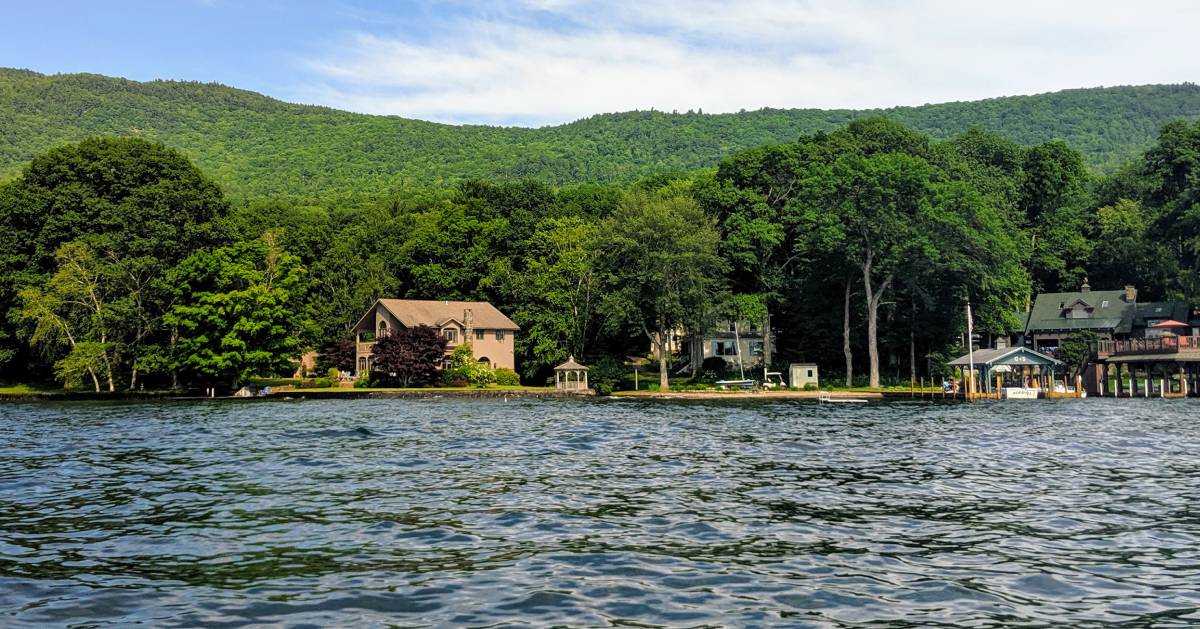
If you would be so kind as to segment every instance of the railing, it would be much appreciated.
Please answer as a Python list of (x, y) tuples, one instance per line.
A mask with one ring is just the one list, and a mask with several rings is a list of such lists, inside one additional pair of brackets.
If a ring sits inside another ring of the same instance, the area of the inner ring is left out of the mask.
[(1097, 342), (1096, 351), (1098, 355), (1147, 354), (1165, 354), (1189, 351), (1200, 351), (1200, 336), (1163, 336), (1165, 337), (1116, 340), (1103, 340)]

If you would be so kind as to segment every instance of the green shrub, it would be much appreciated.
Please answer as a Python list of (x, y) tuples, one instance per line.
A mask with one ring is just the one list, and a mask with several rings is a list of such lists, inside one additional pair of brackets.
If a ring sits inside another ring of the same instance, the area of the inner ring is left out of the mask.
[(354, 381), (353, 386), (355, 388), (368, 388), (372, 386), (371, 379), (369, 375), (364, 374), (356, 380)]
[(338, 380), (340, 377), (340, 372), (336, 367), (332, 367), (327, 370), (327, 377), (331, 380)]
[(473, 349), (470, 343), (463, 343), (452, 350), (449, 362), (449, 367), (443, 371), (442, 377), (445, 384), (452, 387), (465, 386), (473, 386), (479, 388), (484, 388), (495, 381), (493, 371), (487, 364), (476, 362)]
[(312, 388), (331, 388), (333, 385), (333, 381), (329, 378), (317, 378), (312, 381)]
[(605, 356), (595, 361), (590, 365), (589, 374), (589, 385), (600, 395), (608, 395), (621, 388), (622, 381), (631, 370), (613, 357)]
[(803, 391), (814, 391), (819, 390), (818, 384), (811, 383), (806, 383), (803, 387)]
[(494, 374), (492, 369), (485, 364), (477, 363), (470, 363), (462, 366), (448, 368), (443, 373), (443, 381), (449, 386), (473, 386), (479, 388), (483, 388), (494, 382)]
[(506, 386), (520, 386), (520, 377), (514, 370), (506, 368), (496, 368), (492, 373), (494, 381), (497, 385)]

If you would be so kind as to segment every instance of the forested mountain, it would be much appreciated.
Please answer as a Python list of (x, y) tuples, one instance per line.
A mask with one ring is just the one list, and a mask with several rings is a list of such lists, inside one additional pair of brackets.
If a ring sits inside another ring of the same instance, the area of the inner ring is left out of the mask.
[(1200, 86), (1192, 84), (1080, 89), (1037, 95), (868, 111), (768, 109), (731, 114), (673, 113), (645, 111), (598, 115), (568, 124), (537, 129), (470, 125), (445, 125), (390, 116), (361, 115), (327, 108), (286, 103), (254, 93), (214, 84), (167, 81), (138, 82), (90, 74), (48, 75), (0, 68), (0, 180), (12, 179), (32, 157), (54, 146), (92, 136), (135, 136), (158, 141), (184, 152), (237, 199), (267, 195), (309, 198), (375, 196), (414, 186), (435, 186), (466, 178), (533, 178), (556, 184), (586, 181), (630, 181), (646, 175), (714, 166), (733, 151), (842, 127), (850, 120), (882, 114), (936, 139), (947, 139), (977, 125), (1027, 146), (1059, 138), (1081, 152), (1091, 167), (1108, 172), (1151, 145), (1160, 127), (1172, 119), (1200, 117)]

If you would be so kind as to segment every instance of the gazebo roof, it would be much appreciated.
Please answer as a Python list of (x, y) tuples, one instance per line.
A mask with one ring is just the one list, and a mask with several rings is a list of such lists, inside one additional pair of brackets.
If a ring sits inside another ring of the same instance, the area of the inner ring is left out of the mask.
[(573, 371), (577, 370), (588, 371), (588, 367), (585, 366), (576, 362), (572, 354), (566, 362), (555, 367), (555, 371)]
[(1184, 327), (1189, 327), (1189, 324), (1180, 322), (1172, 319), (1155, 324), (1149, 327), (1156, 328), (1161, 328)]

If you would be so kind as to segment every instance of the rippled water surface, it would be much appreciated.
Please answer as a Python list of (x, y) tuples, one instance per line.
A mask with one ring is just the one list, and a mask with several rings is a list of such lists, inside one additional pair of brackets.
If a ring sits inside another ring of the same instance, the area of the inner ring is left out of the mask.
[(1150, 626), (1200, 625), (1200, 405), (1194, 401), (1100, 400), (954, 404), (681, 403), (677, 402), (441, 400), (139, 403), (0, 404), (0, 626), (145, 624), (160, 626), (269, 624), (439, 626), (561, 625), (702, 626), (892, 626), (1123, 623)]

